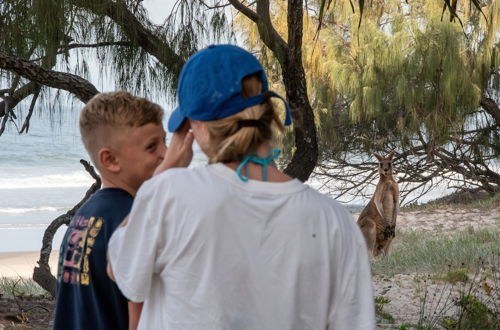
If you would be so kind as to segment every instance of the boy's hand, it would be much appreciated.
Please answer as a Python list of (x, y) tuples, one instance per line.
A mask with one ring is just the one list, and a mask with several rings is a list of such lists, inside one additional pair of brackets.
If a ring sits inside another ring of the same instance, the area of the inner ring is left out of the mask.
[(192, 146), (194, 139), (193, 133), (189, 131), (189, 122), (186, 120), (185, 122), (178, 131), (174, 133), (169, 147), (168, 147), (163, 160), (161, 164), (155, 169), (154, 176), (166, 170), (171, 168), (184, 167), (188, 167), (193, 157), (193, 153)]

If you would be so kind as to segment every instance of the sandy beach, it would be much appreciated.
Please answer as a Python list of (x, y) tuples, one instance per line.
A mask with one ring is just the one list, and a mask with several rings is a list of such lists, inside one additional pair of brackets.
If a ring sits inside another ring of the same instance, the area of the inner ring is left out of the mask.
[[(500, 208), (498, 207), (488, 209), (480, 208), (466, 208), (450, 206), (440, 206), (435, 208), (411, 210), (403, 210), (398, 215), (396, 228), (402, 232), (415, 231), (422, 231), (427, 232), (431, 235), (446, 233), (450, 233), (458, 231), (465, 230), (469, 227), (476, 229), (494, 226), (500, 224)], [(356, 222), (360, 213), (353, 213), (353, 218)]]
[[(0, 277), (17, 278), (32, 278), (33, 270), (36, 265), (39, 258), (39, 252), (5, 252), (0, 254)], [(52, 251), (49, 263), (53, 274), (55, 275), (57, 272), (57, 264), (59, 251)]]

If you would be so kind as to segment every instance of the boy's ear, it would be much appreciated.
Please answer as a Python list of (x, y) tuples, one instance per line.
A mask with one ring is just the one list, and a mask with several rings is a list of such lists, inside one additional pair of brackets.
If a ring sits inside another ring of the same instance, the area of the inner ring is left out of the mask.
[(120, 171), (120, 166), (115, 154), (110, 148), (106, 147), (99, 149), (98, 156), (98, 158), (100, 163), (102, 167), (103, 168), (111, 172), (116, 172)]

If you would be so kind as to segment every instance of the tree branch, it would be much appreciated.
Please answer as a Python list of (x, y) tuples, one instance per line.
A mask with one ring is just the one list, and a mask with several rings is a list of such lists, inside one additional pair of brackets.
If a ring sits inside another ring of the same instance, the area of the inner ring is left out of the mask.
[(290, 49), (290, 53), (299, 60), (302, 61), (302, 49), (303, 27), (303, 9), (302, 11), (303, 0), (288, 0), (288, 14), (287, 18), (288, 24), (288, 46)]
[(221, 5), (217, 5), (211, 6), (206, 3), (202, 0), (199, 0), (201, 4), (205, 6), (206, 8), (211, 10), (212, 9), (218, 9), (227, 7), (231, 5), (230, 3), (225, 4)]
[(36, 64), (26, 60), (22, 60), (4, 53), (0, 53), (0, 68), (14, 72), (25, 78), (37, 83), (59, 89), (67, 90), (73, 94), (85, 104), (91, 98), (99, 92), (90, 82), (76, 75), (45, 69)]
[[(11, 95), (9, 96), (10, 98), (9, 102), (11, 102), (10, 104), (14, 109), (17, 104), (30, 95), (34, 94), (36, 91), (38, 84), (33, 82), (31, 82), (24, 85), (18, 89)], [(3, 117), (5, 114), (5, 101), (1, 101), (0, 104), (0, 117)]]
[(268, 48), (273, 51), (274, 54), (282, 66), (286, 66), (288, 62), (289, 51), (288, 46), (283, 39), (275, 29), (271, 21), (270, 12), (270, 7), (269, 0), (258, 0), (256, 9), (259, 19), (260, 20), (256, 21), (259, 32), (261, 39)]
[(243, 14), (248, 18), (253, 21), (257, 23), (259, 19), (259, 17), (256, 12), (255, 12), (248, 7), (252, 5), (256, 2), (254, 2), (247, 6), (242, 3), (238, 0), (228, 0), (229, 3), (237, 10)]
[(34, 110), (36, 102), (40, 93), (41, 88), (40, 84), (35, 92), (32, 99), (28, 113), (26, 117), (23, 125), (20, 131), (19, 130), (19, 134), (22, 134), (24, 132), (28, 133), (30, 122), (30, 120)]

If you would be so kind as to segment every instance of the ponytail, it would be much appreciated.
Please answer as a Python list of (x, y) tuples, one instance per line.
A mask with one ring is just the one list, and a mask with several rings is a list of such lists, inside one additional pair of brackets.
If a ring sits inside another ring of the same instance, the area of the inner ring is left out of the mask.
[[(231, 116), (222, 119), (206, 122), (207, 127), (210, 137), (213, 141), (217, 141), (214, 154), (209, 161), (210, 163), (240, 161), (247, 155), (256, 151), (264, 143), (272, 140), (274, 125), (282, 132), (284, 127), (275, 111), (272, 103), (270, 99), (266, 98), (262, 104), (257, 105), (247, 108), (240, 112)], [(260, 94), (262, 83), (256, 74), (243, 78), (242, 85), (242, 95), (246, 98)]]

